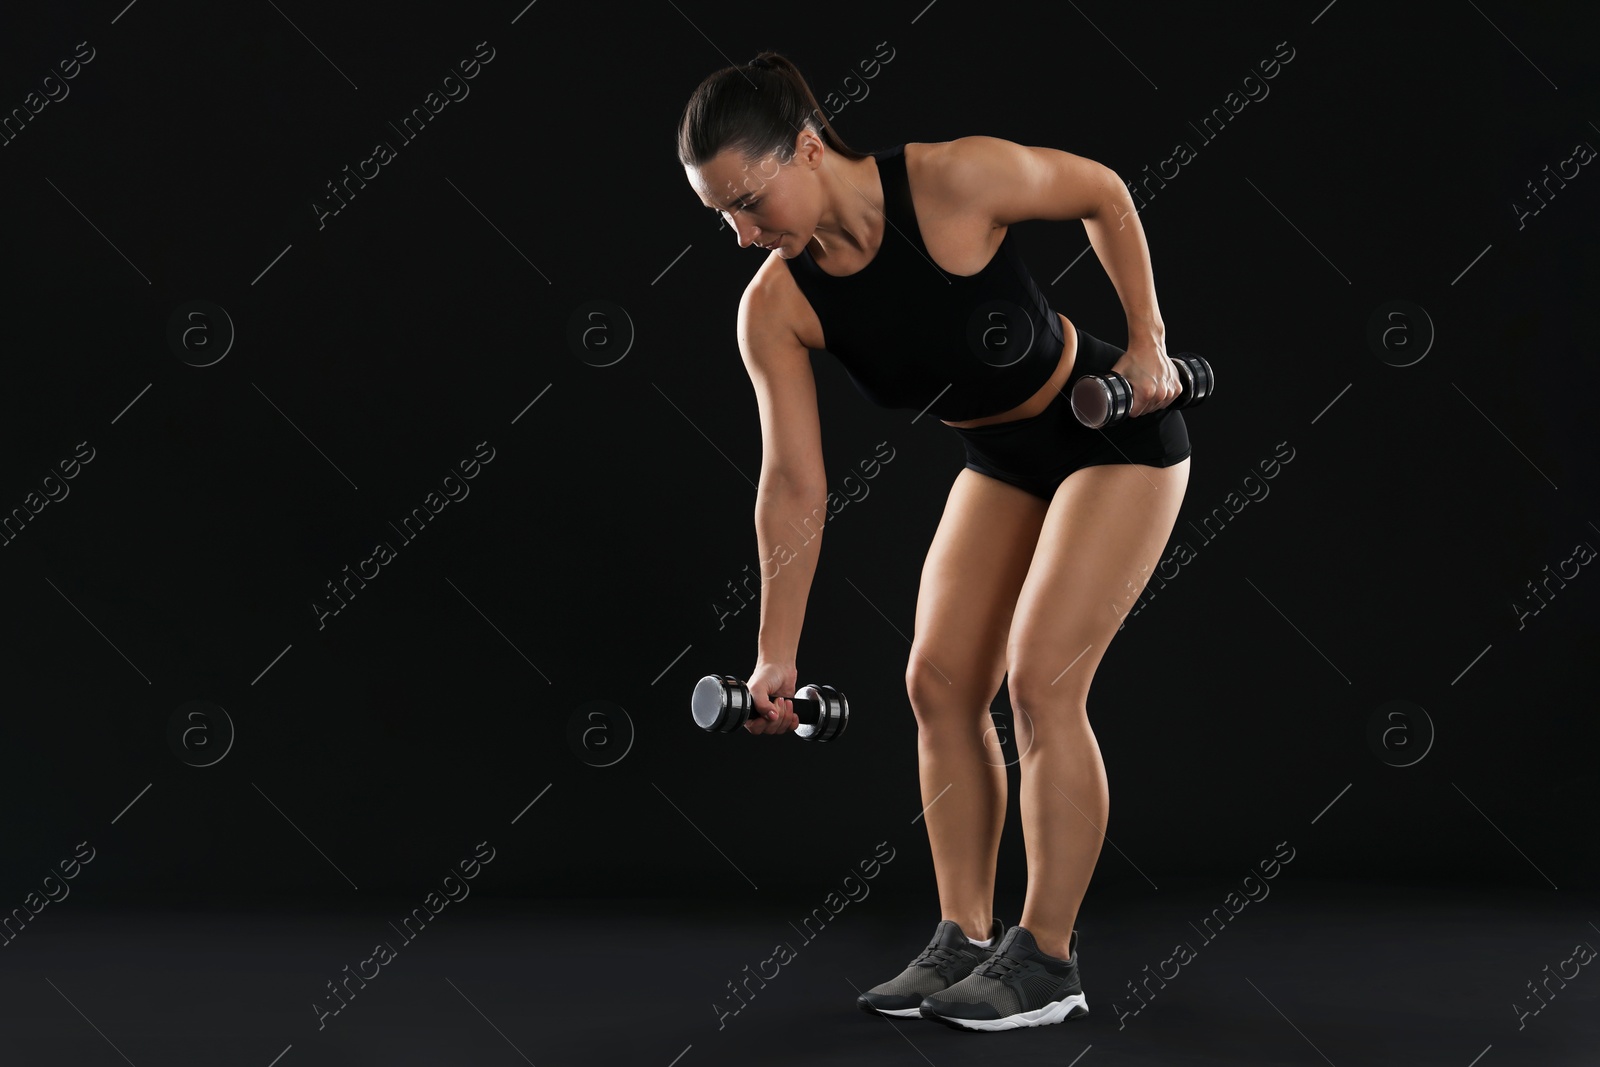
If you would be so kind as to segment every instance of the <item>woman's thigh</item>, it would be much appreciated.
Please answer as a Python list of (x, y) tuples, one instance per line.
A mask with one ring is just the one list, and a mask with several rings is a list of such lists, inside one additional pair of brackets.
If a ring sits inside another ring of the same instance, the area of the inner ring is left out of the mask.
[(1018, 594), (1027, 573), (1050, 502), (969, 469), (962, 469), (954, 481), (923, 566), (916, 607), (915, 630), (906, 673), (907, 688), (920, 719), (954, 707), (957, 714), (985, 715), (1005, 673), (1007, 635)]
[(1035, 709), (1085, 706), (1089, 685), (1104, 652), (1157, 565), (1176, 520), (1188, 481), (1190, 459), (1166, 467), (1121, 463), (1090, 466), (1074, 472), (1055, 490), (1016, 604), (1006, 654), (1012, 702), (1036, 716)]

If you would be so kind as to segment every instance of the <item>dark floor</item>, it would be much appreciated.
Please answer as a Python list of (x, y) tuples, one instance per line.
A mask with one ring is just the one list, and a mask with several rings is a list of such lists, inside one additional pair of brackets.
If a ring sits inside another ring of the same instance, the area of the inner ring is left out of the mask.
[[(672, 901), (554, 902), (519, 909), (479, 896), (448, 906), (411, 942), (394, 928), (412, 902), (361, 901), (361, 909), (330, 913), (266, 901), (252, 910), (104, 912), (70, 898), (44, 908), (0, 954), (0, 1065), (37, 1065), (484, 1065), (905, 1064), (944, 1067), (1004, 1054), (1006, 1064), (1323, 1065), (1478, 1067), (1600, 1065), (1600, 971), (1570, 961), (1578, 944), (1600, 945), (1600, 896), (1563, 890), (1516, 893), (1278, 881), (1267, 898), (1243, 906), (1221, 931), (1196, 929), (1227, 894), (1227, 885), (1163, 879), (1157, 905), (1098, 905), (1079, 921), (1082, 976), (1091, 1014), (1059, 1025), (999, 1034), (966, 1034), (924, 1020), (891, 1021), (857, 1011), (855, 993), (896, 973), (926, 942), (938, 917), (900, 906), (883, 892), (845, 905), (821, 929), (795, 927), (815, 901), (709, 910)], [(380, 940), (394, 953), (334, 1016), (327, 983), (368, 958)], [(794, 953), (768, 981), (739, 1010), (726, 985), (758, 970), (781, 941)], [(1181, 940), (1193, 957), (1140, 1005), (1128, 985), (1161, 965)], [(1541, 1010), (1528, 985), (1543, 979)]]

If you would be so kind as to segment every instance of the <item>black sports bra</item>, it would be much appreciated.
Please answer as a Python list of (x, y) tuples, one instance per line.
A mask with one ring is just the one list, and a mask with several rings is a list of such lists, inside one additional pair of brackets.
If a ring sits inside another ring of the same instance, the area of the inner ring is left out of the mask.
[(879, 250), (860, 271), (840, 277), (822, 271), (807, 248), (785, 263), (823, 326), (826, 349), (840, 361), (862, 394), (881, 407), (929, 410), (936, 418), (957, 422), (991, 416), (1020, 405), (1047, 383), (1057, 366), (1064, 344), (1060, 318), (1047, 304), (1007, 232), (991, 260), (976, 274), (967, 276), (945, 273), (929, 257), (913, 210), (902, 145), (869, 152), (877, 161), (884, 195), (887, 224)]

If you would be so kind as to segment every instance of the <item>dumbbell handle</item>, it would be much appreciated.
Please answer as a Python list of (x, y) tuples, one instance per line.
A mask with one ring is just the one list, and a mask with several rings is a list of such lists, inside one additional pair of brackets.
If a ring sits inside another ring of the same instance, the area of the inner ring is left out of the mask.
[[(744, 682), (731, 676), (707, 675), (698, 682), (692, 697), (692, 713), (697, 725), (709, 732), (730, 732), (740, 727), (751, 717), (759, 714), (753, 697)], [(830, 740), (842, 733), (848, 719), (848, 704), (838, 691), (828, 686), (807, 685), (800, 688), (794, 697), (783, 698), (791, 701), (799, 723), (796, 731), (802, 738), (810, 740)], [(830, 700), (834, 708), (832, 715), (823, 704)]]
[[(821, 711), (821, 705), (817, 699), (798, 695), (786, 698), (774, 695), (768, 699), (775, 707), (780, 699), (786, 699), (790, 701), (800, 725), (811, 726), (817, 724)], [(749, 707), (750, 717), (758, 717), (763, 714), (756, 707), (752, 696)], [(806, 687), (802, 687), (796, 692), (804, 692)]]
[[(1099, 375), (1084, 375), (1073, 386), (1070, 402), (1074, 414), (1080, 423), (1092, 429), (1101, 429), (1119, 422), (1128, 417), (1133, 395), (1132, 386), (1123, 375), (1115, 371)], [(1180, 384), (1179, 394), (1167, 406), (1173, 408), (1196, 406), (1214, 390), (1214, 373), (1208, 361), (1194, 353), (1181, 353), (1170, 358), (1175, 365)]]

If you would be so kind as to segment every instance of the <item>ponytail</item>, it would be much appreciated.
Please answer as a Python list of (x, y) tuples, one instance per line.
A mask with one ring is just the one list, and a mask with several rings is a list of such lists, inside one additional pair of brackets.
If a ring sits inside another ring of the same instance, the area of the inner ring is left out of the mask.
[(746, 160), (758, 160), (772, 153), (782, 165), (793, 159), (796, 137), (802, 129), (809, 129), (821, 138), (829, 150), (848, 160), (863, 160), (867, 155), (848, 146), (833, 128), (797, 66), (778, 52), (762, 51), (749, 65), (724, 67), (705, 78), (690, 97), (681, 118), (677, 140), (677, 153), (681, 166), (701, 167), (725, 150), (734, 149)]

